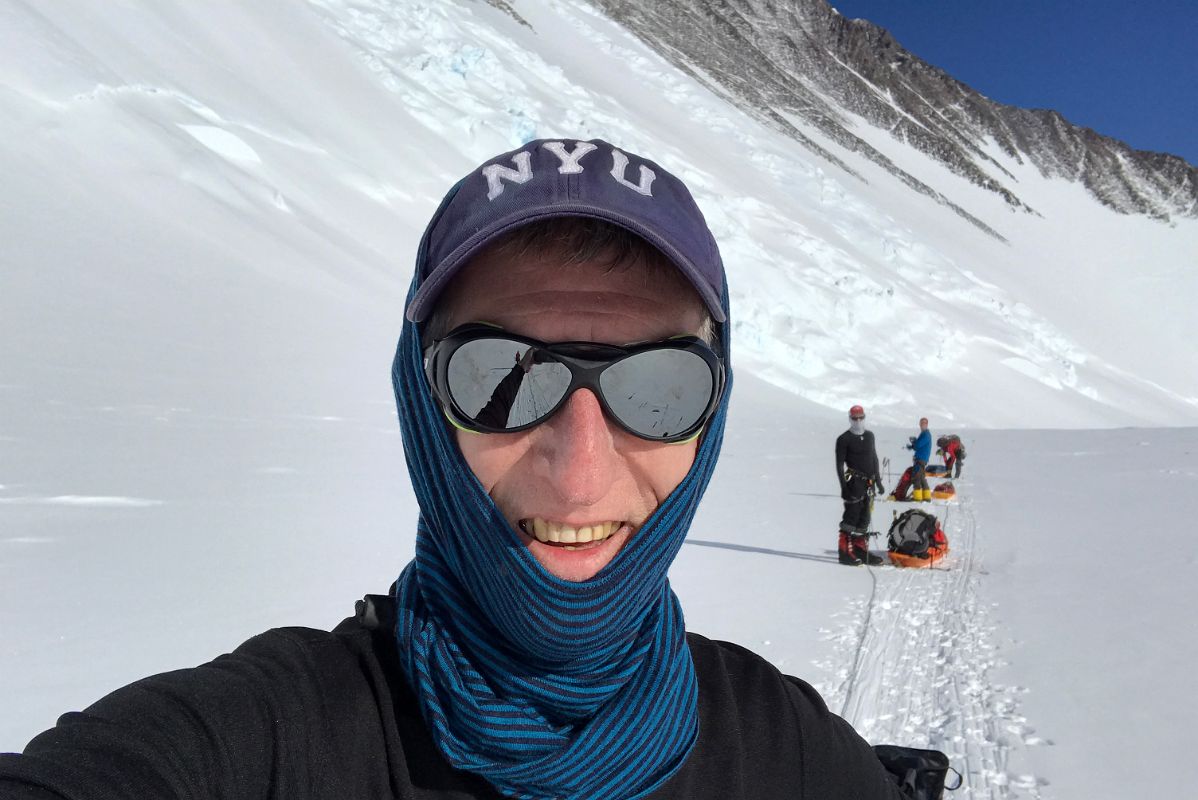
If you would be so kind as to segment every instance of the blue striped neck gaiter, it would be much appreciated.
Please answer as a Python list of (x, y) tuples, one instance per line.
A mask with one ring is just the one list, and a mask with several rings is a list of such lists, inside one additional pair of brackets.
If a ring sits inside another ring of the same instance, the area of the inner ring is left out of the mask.
[(400, 658), (426, 724), (441, 753), (454, 767), (482, 776), (506, 796), (521, 798), (641, 798), (660, 785), (681, 767), (698, 736), (697, 685), (679, 602), (670, 588), (666, 572), (680, 548), (713, 471), (721, 445), (731, 382), (730, 369), (719, 409), (709, 423), (690, 472), (616, 557), (593, 579), (575, 584), (552, 576), (531, 555), (469, 469), (430, 391), (422, 367), (421, 343), (414, 323), (405, 321), (392, 371), (406, 458), (420, 508), (415, 558), (403, 571), (396, 586), (397, 636)]

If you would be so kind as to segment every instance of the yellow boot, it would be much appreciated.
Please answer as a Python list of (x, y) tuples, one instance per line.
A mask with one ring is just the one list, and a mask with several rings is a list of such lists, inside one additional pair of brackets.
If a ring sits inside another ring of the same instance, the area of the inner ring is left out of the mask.
[(918, 488), (913, 489), (913, 499), (916, 503), (922, 501), (923, 497), (923, 490)]

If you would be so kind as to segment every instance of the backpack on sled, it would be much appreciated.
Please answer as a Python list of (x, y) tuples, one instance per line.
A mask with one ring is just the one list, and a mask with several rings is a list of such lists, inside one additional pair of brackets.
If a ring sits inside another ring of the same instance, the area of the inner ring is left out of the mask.
[(890, 498), (897, 501), (905, 501), (910, 500), (910, 495), (913, 467), (907, 467), (901, 476), (898, 483), (890, 494)]
[(934, 486), (931, 491), (931, 495), (932, 499), (949, 500), (955, 498), (955, 487), (951, 481), (945, 481)]
[(936, 516), (919, 509), (912, 509), (896, 516), (888, 532), (888, 555), (895, 566), (912, 567), (928, 567), (943, 558), (948, 552), (948, 542)]

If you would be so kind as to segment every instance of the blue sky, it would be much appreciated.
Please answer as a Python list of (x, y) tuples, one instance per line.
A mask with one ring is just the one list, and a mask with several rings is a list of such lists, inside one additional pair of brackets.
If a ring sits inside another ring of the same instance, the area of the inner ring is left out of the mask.
[(1137, 149), (1174, 153), (1198, 167), (1198, 0), (1092, 0), (1086, 3), (1075, 0), (830, 0), (845, 17), (864, 18), (885, 28), (908, 50), (996, 101), (1017, 106), (1055, 109), (1073, 123), (1122, 140)]

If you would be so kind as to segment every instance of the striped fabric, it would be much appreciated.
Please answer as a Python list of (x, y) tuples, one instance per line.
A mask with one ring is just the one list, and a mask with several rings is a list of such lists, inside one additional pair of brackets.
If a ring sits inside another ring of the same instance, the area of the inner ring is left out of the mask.
[(465, 463), (426, 383), (417, 329), (405, 321), (392, 373), (407, 462), (421, 510), (415, 556), (397, 583), (397, 638), (401, 661), (431, 733), (443, 755), (454, 767), (481, 775), (505, 795), (517, 798), (638, 798), (654, 790), (681, 766), (697, 738), (697, 687), (678, 600), (668, 585), (667, 572), (683, 541), (716, 463), (724, 430), (729, 391), (707, 428), (690, 473), (608, 566), (588, 582), (570, 583), (543, 570), (508, 524)]

